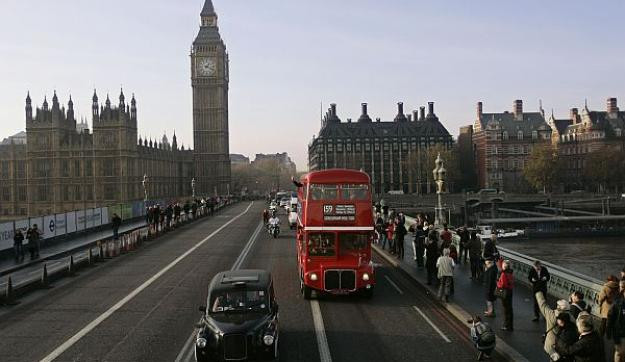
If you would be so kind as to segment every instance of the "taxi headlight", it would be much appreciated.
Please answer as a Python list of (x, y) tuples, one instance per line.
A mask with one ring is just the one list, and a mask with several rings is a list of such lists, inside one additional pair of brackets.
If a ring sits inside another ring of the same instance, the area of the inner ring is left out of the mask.
[(310, 276), (310, 280), (313, 281), (317, 281), (318, 278), (316, 273), (311, 273)]
[(196, 341), (196, 345), (200, 348), (205, 348), (207, 344), (207, 340), (204, 338), (198, 338)]
[(274, 342), (274, 337), (271, 335), (265, 335), (263, 338), (263, 343), (267, 346), (269, 346), (273, 344)]
[(362, 277), (363, 281), (369, 281), (370, 278), (368, 273), (363, 273)]

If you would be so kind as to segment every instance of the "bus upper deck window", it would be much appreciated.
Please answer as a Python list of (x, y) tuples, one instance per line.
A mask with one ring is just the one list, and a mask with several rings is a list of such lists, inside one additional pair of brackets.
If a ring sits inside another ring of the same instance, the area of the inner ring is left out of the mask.
[(368, 185), (362, 184), (347, 184), (342, 186), (341, 193), (343, 200), (368, 200)]
[(310, 256), (335, 256), (335, 235), (332, 233), (315, 233), (308, 236), (308, 252)]
[(332, 200), (338, 198), (338, 185), (326, 184), (311, 184), (310, 187), (310, 196), (312, 200)]

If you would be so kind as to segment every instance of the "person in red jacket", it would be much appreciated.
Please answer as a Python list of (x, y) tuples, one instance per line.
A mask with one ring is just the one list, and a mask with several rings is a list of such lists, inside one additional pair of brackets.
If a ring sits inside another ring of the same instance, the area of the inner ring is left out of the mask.
[(511, 268), (509, 259), (502, 262), (502, 271), (497, 283), (497, 295), (501, 298), (504, 315), (504, 323), (501, 329), (505, 331), (513, 331), (513, 304), (512, 302), (513, 298), (514, 278), (513, 271)]

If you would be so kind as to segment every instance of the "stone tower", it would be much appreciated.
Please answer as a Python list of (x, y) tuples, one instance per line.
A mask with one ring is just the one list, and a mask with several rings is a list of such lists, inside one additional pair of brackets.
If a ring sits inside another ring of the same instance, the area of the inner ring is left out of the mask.
[(200, 15), (201, 19), (200, 30), (193, 44), (191, 54), (191, 74), (193, 94), (193, 128), (195, 173), (197, 194), (203, 196), (212, 195), (216, 193), (223, 194), (229, 192), (230, 175), (228, 116), (228, 85), (229, 81), (228, 56), (224, 42), (221, 38), (217, 24), (217, 16), (211, 0), (206, 0)]

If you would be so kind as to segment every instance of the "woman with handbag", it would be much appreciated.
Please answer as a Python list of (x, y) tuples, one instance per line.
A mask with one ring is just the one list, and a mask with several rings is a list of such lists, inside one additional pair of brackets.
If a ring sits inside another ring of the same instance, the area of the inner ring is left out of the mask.
[(504, 316), (504, 323), (501, 329), (505, 331), (513, 331), (513, 296), (514, 280), (513, 271), (511, 268), (509, 259), (502, 262), (502, 271), (497, 283), (497, 288), (495, 292), (498, 298), (501, 298)]

